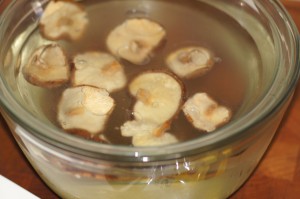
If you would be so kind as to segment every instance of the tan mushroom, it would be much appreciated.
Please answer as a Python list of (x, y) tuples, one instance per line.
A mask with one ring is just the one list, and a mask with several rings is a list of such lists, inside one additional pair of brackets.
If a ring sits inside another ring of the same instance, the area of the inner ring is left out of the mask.
[(164, 132), (169, 128), (169, 125), (161, 124), (157, 124), (149, 121), (141, 120), (131, 120), (133, 121), (128, 121), (121, 126), (121, 132), (122, 136), (128, 137), (132, 137), (132, 144), (135, 146), (148, 146), (163, 145), (170, 144), (178, 142), (177, 138), (169, 133)]
[(127, 80), (123, 70), (123, 66), (112, 56), (110, 54), (98, 52), (88, 52), (81, 54), (77, 55), (73, 60), (75, 68), (74, 72), (72, 76), (72, 83), (74, 86), (83, 85), (88, 85), (106, 89), (108, 92), (112, 92), (118, 90), (122, 88), (126, 85)]
[(163, 72), (155, 72), (146, 72), (139, 75), (130, 83), (129, 88), (130, 92), (133, 96), (137, 98), (137, 102), (135, 103), (133, 113), (136, 120), (145, 120), (150, 121), (157, 124), (162, 124), (169, 121), (178, 111), (182, 102), (183, 92), (183, 87), (181, 83), (175, 78), (171, 75)]
[(153, 71), (141, 74), (134, 79), (129, 86), (130, 93), (137, 99), (133, 109), (134, 120), (125, 122), (121, 127), (121, 132), (123, 136), (132, 137), (133, 146), (160, 145), (173, 143), (178, 140), (172, 135), (170, 134), (165, 135), (170, 126), (171, 121), (179, 110), (182, 102), (183, 88), (180, 82), (172, 76), (163, 72), (151, 72)]
[(228, 122), (231, 118), (232, 113), (230, 109), (224, 106), (220, 105), (216, 102), (209, 96), (205, 93), (198, 93), (193, 96), (187, 100), (183, 107), (183, 111), (187, 118), (193, 125), (196, 128), (207, 132), (211, 132), (215, 130), (216, 130), (216, 128)]
[(159, 124), (155, 123), (145, 120), (131, 120), (133, 121), (128, 121), (124, 123), (121, 127), (121, 132), (122, 136), (127, 137), (131, 137), (141, 133), (151, 134), (158, 137), (165, 133), (165, 131), (169, 129), (169, 123), (165, 123)]
[(188, 47), (177, 50), (168, 56), (166, 61), (169, 68), (176, 74), (180, 77), (183, 78), (191, 78), (196, 76), (205, 74), (205, 73), (211, 69), (214, 64), (213, 54), (207, 49), (206, 48), (198, 47)]
[(81, 131), (90, 133), (92, 135), (102, 132), (105, 127), (106, 122), (114, 108), (114, 100), (110, 97), (108, 92), (104, 89), (94, 87), (86, 86), (81, 86), (77, 87), (73, 87), (66, 89), (63, 93), (60, 101), (58, 107), (58, 120), (61, 125), (63, 129), (72, 132), (76, 132)]
[(132, 63), (140, 65), (146, 63), (149, 59), (154, 48), (159, 45), (166, 34), (165, 30), (159, 24), (148, 19), (138, 18), (140, 19), (128, 19), (109, 33), (106, 43), (110, 51), (116, 56), (124, 59)]
[(178, 142), (178, 139), (173, 135), (167, 132), (160, 136), (153, 136), (153, 134), (138, 134), (134, 136), (133, 137), (132, 142), (133, 146), (160, 146), (165, 145), (174, 144)]
[(46, 7), (41, 17), (40, 22), (40, 32), (46, 39), (53, 40), (65, 39), (74, 40), (78, 40), (83, 34), (87, 27), (88, 21), (87, 14), (84, 9), (80, 4), (73, 1), (61, 0), (55, 1), (50, 1)]
[(51, 88), (59, 86), (69, 81), (70, 75), (70, 67), (67, 61), (66, 55), (61, 47), (57, 44), (51, 44), (42, 46), (33, 52), (33, 53), (29, 59), (27, 64), (24, 66), (22, 70), (24, 78), (29, 82), (34, 85), (42, 87)]

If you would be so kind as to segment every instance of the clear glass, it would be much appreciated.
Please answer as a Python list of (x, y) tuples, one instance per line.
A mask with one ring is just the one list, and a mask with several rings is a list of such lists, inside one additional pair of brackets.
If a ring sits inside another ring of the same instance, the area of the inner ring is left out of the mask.
[[(140, 147), (120, 146), (101, 144), (79, 138), (65, 133), (47, 121), (35, 103), (35, 95), (39, 90), (29, 91), (18, 83), (19, 67), (26, 56), (26, 51), (20, 56), (24, 43), (36, 28), (44, 6), (49, 1), (28, 0), (2, 1), (2, 8), (0, 38), (1, 47), (0, 52), (1, 87), (0, 96), (2, 113), (19, 145), (29, 161), (44, 180), (61, 198), (104, 198), (108, 199), (121, 198), (164, 198), (168, 199), (179, 198), (195, 199), (202, 198), (226, 198), (239, 188), (251, 174), (262, 157), (273, 137), (292, 96), (299, 73), (299, 43), (297, 30), (291, 19), (278, 1), (232, 0), (228, 1), (218, 0), (178, 0), (172, 2), (184, 7), (186, 3), (204, 3), (219, 10), (235, 20), (248, 34), (254, 42), (260, 57), (260, 67), (254, 62), (253, 67), (249, 67), (247, 72), (252, 75), (252, 80), (248, 87), (248, 91), (244, 101), (233, 121), (224, 127), (210, 134), (193, 140), (172, 145), (162, 146), (158, 149), (154, 147)], [(161, 1), (149, 0), (128, 0), (115, 2), (129, 2), (133, 7), (142, 4), (146, 4), (149, 11), (153, 12), (161, 9), (153, 2), (168, 2), (168, 0)], [(33, 47), (38, 46), (42, 41), (38, 39), (31, 38)], [(242, 46), (237, 45), (233, 47), (236, 52), (244, 50)], [(228, 39), (235, 40), (229, 35)], [(103, 0), (98, 2), (111, 2)]]

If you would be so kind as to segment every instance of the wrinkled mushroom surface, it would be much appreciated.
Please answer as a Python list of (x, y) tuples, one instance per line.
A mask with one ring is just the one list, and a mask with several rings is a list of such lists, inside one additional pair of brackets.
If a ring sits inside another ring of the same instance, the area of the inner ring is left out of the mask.
[(77, 55), (73, 60), (75, 68), (74, 72), (72, 76), (72, 83), (74, 86), (83, 85), (88, 85), (106, 89), (108, 92), (112, 92), (118, 90), (122, 88), (126, 85), (127, 80), (123, 70), (123, 66), (112, 56), (110, 54), (98, 52), (88, 52), (81, 54)]
[(178, 111), (182, 102), (183, 88), (180, 82), (175, 78), (173, 76), (163, 72), (155, 72), (151, 71), (139, 75), (133, 80), (129, 86), (130, 93), (137, 99), (133, 109), (134, 120), (125, 122), (121, 127), (121, 135), (128, 137), (132, 137), (132, 144), (135, 146), (149, 146), (169, 144), (177, 142), (176, 137), (166, 132), (170, 126), (170, 122)]
[(138, 134), (134, 136), (133, 137), (132, 142), (133, 146), (160, 146), (165, 145), (174, 144), (178, 142), (178, 139), (173, 135), (167, 132), (160, 136), (155, 136), (152, 134)]
[(40, 25), (40, 33), (46, 38), (50, 40), (68, 39), (73, 41), (79, 39), (82, 35), (87, 27), (88, 21), (87, 14), (84, 9), (80, 4), (73, 1), (61, 0), (51, 1), (47, 5), (41, 17), (39, 27)]
[(60, 86), (68, 81), (70, 77), (70, 67), (67, 60), (66, 56), (63, 50), (59, 45), (55, 44), (51, 44), (42, 46), (33, 52), (33, 53), (29, 59), (27, 64), (23, 67), (22, 71), (25, 79), (32, 84), (37, 86), (49, 88)]
[(169, 68), (176, 74), (180, 77), (185, 78), (191, 78), (196, 76), (205, 74), (205, 73), (211, 69), (214, 64), (213, 54), (207, 49), (206, 48), (198, 47), (185, 47), (187, 48), (182, 48), (172, 53), (168, 56), (166, 61)]
[(65, 90), (62, 95), (58, 107), (58, 120), (62, 127), (64, 129), (71, 132), (82, 131), (90, 133), (91, 135), (96, 134), (102, 132), (105, 127), (106, 122), (114, 108), (114, 100), (110, 97), (108, 92), (104, 89), (94, 87), (86, 86), (80, 86), (78, 87), (72, 87)]
[(118, 26), (113, 30), (109, 33), (106, 43), (109, 50), (116, 56), (124, 59), (132, 63), (139, 65), (146, 63), (150, 58), (150, 56), (154, 48), (158, 46), (165, 36), (166, 34), (165, 30), (159, 24), (148, 19), (137, 18), (135, 19), (129, 19), (125, 21), (125, 22)]
[(175, 78), (171, 75), (163, 72), (154, 72), (146, 72), (139, 75), (130, 83), (129, 88), (130, 92), (137, 100), (134, 106), (133, 113), (137, 120), (145, 120), (150, 121), (154, 123), (161, 124), (166, 122), (172, 118), (176, 114), (179, 109), (182, 102), (183, 92), (183, 87), (181, 83)]
[(224, 106), (220, 105), (209, 96), (205, 93), (197, 93), (186, 101), (183, 107), (183, 111), (187, 118), (193, 125), (196, 128), (207, 132), (211, 132), (221, 125), (222, 125), (228, 122), (231, 118), (231, 110)]

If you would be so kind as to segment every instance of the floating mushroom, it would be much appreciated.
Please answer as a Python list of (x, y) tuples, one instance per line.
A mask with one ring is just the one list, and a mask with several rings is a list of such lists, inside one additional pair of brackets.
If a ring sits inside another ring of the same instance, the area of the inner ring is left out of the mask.
[(40, 22), (40, 32), (46, 39), (53, 40), (57, 40), (65, 38), (71, 40), (77, 40), (81, 37), (85, 30), (87, 26), (88, 22), (87, 14), (84, 9), (80, 4), (73, 1), (65, 1), (59, 0), (61, 1), (51, 1), (46, 7), (41, 17)]
[(80, 54), (75, 57), (73, 61), (74, 62), (75, 70), (72, 76), (72, 83), (74, 86), (83, 85), (88, 85), (106, 89), (108, 92), (112, 92), (122, 88), (126, 85), (127, 80), (123, 70), (123, 66), (119, 64), (114, 57), (106, 53), (96, 52), (85, 52), (87, 53)]
[(61, 47), (57, 44), (50, 44), (42, 46), (33, 52), (33, 53), (29, 59), (28, 63), (24, 66), (22, 71), (25, 79), (32, 84), (37, 86), (49, 88), (60, 86), (68, 81), (70, 76), (70, 67), (67, 61), (66, 55)]
[(149, 133), (153, 135), (158, 137), (162, 135), (169, 127), (169, 123), (165, 123), (161, 124), (154, 123), (146, 120), (131, 120), (133, 121), (128, 121), (124, 123), (121, 127), (121, 130), (122, 136), (129, 137), (131, 137), (141, 133), (145, 133), (149, 134)]
[(133, 136), (133, 145), (138, 146), (147, 145), (145, 139), (149, 138), (149, 145), (154, 145), (157, 140), (157, 145), (170, 143), (174, 143), (176, 138), (170, 135), (165, 135), (168, 128), (169, 130), (170, 122), (178, 111), (182, 102), (183, 88), (180, 82), (172, 76), (163, 72), (148, 72), (141, 74), (134, 79), (129, 86), (130, 93), (137, 99), (133, 109), (134, 120), (125, 122), (121, 128), (121, 132), (123, 136)]
[(183, 111), (189, 121), (192, 123), (194, 127), (207, 132), (211, 132), (221, 125), (222, 125), (228, 122), (231, 118), (231, 110), (224, 106), (221, 106), (205, 93), (198, 93), (193, 96), (187, 100), (183, 107)]
[(182, 102), (183, 90), (183, 86), (176, 78), (169, 74), (162, 72), (157, 72), (146, 72), (139, 75), (131, 82), (129, 86), (129, 90), (132, 95), (137, 98), (137, 102), (134, 106), (133, 113), (137, 120), (146, 120), (151, 121), (155, 123), (160, 124), (164, 123), (168, 121), (177, 113), (180, 106)]
[(177, 50), (168, 56), (166, 61), (169, 68), (176, 74), (180, 77), (185, 78), (189, 78), (194, 77), (198, 75), (202, 75), (211, 69), (214, 64), (213, 56), (212, 54), (208, 49), (200, 47), (188, 47)]
[(104, 89), (94, 87), (86, 86), (81, 86), (77, 87), (73, 87), (66, 89), (63, 93), (58, 106), (58, 120), (64, 130), (77, 133), (80, 132), (87, 132), (92, 136), (98, 133), (102, 132), (105, 127), (106, 122), (114, 108), (114, 100), (110, 97), (108, 92)]
[(163, 135), (159, 136), (152, 136), (154, 135), (150, 133), (146, 134), (138, 134), (134, 136), (133, 135), (132, 144), (135, 146), (158, 146), (165, 145), (174, 144), (178, 142), (178, 139), (173, 135), (169, 133), (165, 132)]
[(143, 120), (131, 120), (133, 121), (128, 121), (121, 126), (121, 130), (122, 136), (128, 137), (132, 137), (132, 144), (135, 146), (148, 146), (163, 145), (170, 144), (178, 142), (177, 138), (169, 133), (165, 132), (169, 127), (169, 124), (158, 124), (151, 122)]
[(135, 64), (141, 65), (148, 61), (150, 55), (155, 47), (159, 45), (166, 34), (165, 30), (159, 24), (148, 19), (128, 19), (122, 24), (118, 26), (109, 34), (106, 42), (109, 49), (115, 56), (122, 58), (126, 60)]

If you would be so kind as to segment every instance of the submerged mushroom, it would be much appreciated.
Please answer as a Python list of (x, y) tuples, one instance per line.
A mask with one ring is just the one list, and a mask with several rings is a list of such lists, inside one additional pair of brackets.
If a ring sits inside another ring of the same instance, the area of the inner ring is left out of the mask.
[(86, 86), (80, 86), (78, 87), (73, 87), (66, 89), (63, 93), (58, 106), (58, 120), (63, 129), (72, 132), (76, 133), (81, 132), (87, 132), (92, 136), (98, 133), (102, 132), (105, 127), (106, 122), (114, 108), (114, 100), (110, 97), (108, 92), (104, 89), (94, 87)]
[(132, 143), (135, 146), (157, 146), (173, 144), (178, 142), (178, 139), (173, 135), (169, 133), (165, 132), (163, 135), (159, 136), (153, 136), (153, 134), (138, 134), (135, 136), (133, 136)]
[(172, 119), (178, 111), (182, 102), (183, 88), (180, 82), (172, 76), (163, 72), (147, 72), (142, 74), (141, 74), (134, 79), (129, 86), (130, 93), (137, 99), (133, 109), (134, 120), (125, 122), (121, 128), (121, 132), (123, 136), (128, 136), (133, 137), (133, 145), (138, 146), (152, 145), (171, 144), (178, 140), (172, 135), (165, 135), (167, 128), (168, 130)]
[(40, 22), (40, 31), (42, 35), (46, 38), (50, 40), (58, 40), (63, 38), (71, 40), (76, 40), (80, 38), (85, 30), (88, 22), (87, 14), (84, 9), (81, 5), (73, 1), (59, 0), (55, 1), (51, 1), (46, 7), (41, 17)]
[(116, 56), (124, 59), (132, 63), (140, 65), (148, 61), (150, 55), (155, 47), (157, 47), (164, 37), (165, 37), (166, 33), (165, 31), (159, 24), (148, 19), (128, 19), (109, 33), (106, 43), (110, 51)]
[(218, 127), (228, 122), (231, 118), (231, 110), (224, 106), (221, 106), (205, 93), (198, 93), (193, 96), (187, 100), (183, 107), (183, 111), (188, 120), (192, 123), (195, 128), (208, 132), (212, 132), (213, 131)]
[(29, 59), (28, 63), (24, 66), (22, 71), (25, 79), (32, 84), (37, 86), (49, 88), (60, 86), (68, 81), (70, 76), (70, 67), (67, 61), (66, 55), (61, 47), (57, 44), (50, 44), (42, 46), (33, 52), (33, 53)]
[(123, 70), (123, 66), (119, 64), (114, 57), (106, 53), (96, 52), (89, 52), (77, 55), (73, 60), (75, 68), (74, 72), (72, 76), (72, 83), (74, 86), (83, 85), (88, 85), (106, 89), (108, 92), (112, 92), (122, 88), (126, 85), (127, 80)]
[(171, 75), (163, 72), (146, 72), (139, 75), (130, 83), (129, 88), (130, 94), (136, 97), (137, 101), (134, 106), (133, 112), (134, 116), (137, 120), (148, 120), (158, 124), (162, 124), (169, 121), (177, 112), (182, 102), (183, 92), (183, 87), (181, 83), (175, 78)]
[(208, 49), (200, 47), (188, 47), (177, 50), (168, 56), (166, 61), (169, 68), (176, 74), (180, 77), (185, 78), (190, 78), (195, 76), (204, 74), (205, 73), (211, 69), (214, 63), (213, 56), (211, 52)]
[(177, 138), (173, 135), (169, 133), (165, 132), (169, 127), (169, 124), (159, 124), (155, 123), (145, 120), (131, 120), (133, 121), (128, 121), (124, 123), (121, 127), (121, 132), (122, 136), (128, 137), (132, 137), (132, 144), (135, 146), (152, 146), (161, 145), (172, 144), (178, 142)]

